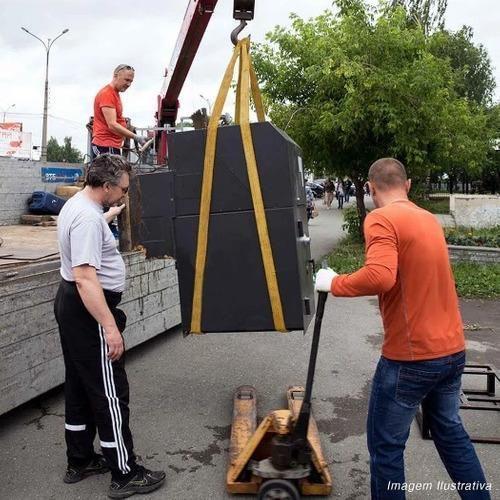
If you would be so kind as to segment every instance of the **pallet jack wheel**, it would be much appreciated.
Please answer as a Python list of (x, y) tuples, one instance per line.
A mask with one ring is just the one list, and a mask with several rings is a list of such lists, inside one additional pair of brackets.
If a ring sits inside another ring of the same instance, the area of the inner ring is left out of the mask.
[(262, 484), (259, 490), (258, 496), (258, 500), (300, 500), (300, 495), (298, 490), (292, 482), (282, 479), (270, 479)]

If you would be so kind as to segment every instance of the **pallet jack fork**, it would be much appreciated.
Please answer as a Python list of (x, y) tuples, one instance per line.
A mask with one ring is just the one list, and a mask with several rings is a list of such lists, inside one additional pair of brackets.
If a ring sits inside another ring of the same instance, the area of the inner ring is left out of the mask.
[(332, 488), (332, 481), (328, 466), (322, 451), (317, 426), (311, 411), (311, 395), (322, 320), (327, 293), (319, 292), (306, 387), (292, 386), (287, 391), (288, 409), (276, 410), (267, 415), (257, 428), (257, 399), (255, 387), (249, 386), (239, 386), (234, 395), (233, 416), (226, 486), (228, 493), (257, 494), (259, 499), (299, 499), (301, 495), (330, 495)]

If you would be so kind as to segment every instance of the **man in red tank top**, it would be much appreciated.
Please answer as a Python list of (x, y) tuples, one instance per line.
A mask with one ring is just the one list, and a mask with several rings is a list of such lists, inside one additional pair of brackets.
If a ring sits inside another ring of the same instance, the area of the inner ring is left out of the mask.
[(131, 85), (134, 79), (135, 70), (131, 65), (121, 64), (114, 69), (112, 81), (98, 92), (94, 101), (94, 116), (92, 136), (92, 159), (104, 153), (121, 154), (121, 149), (125, 138), (133, 139), (142, 146), (147, 140), (147, 138), (136, 134), (126, 128), (126, 122), (123, 116), (123, 110), (120, 93), (126, 91)]
[(391, 158), (384, 158), (375, 162), (369, 169), (369, 188), (376, 208), (366, 216), (364, 227), (366, 254), (364, 267), (351, 274), (339, 275), (330, 269), (320, 270), (316, 277), (315, 290), (346, 297), (377, 295), (384, 328), (384, 340), (381, 357), (373, 380), (367, 422), (367, 437), (370, 457), (372, 499), (404, 499), (406, 489), (403, 454), (411, 425), (420, 404), (428, 421), (433, 439), (442, 460), (461, 497), (469, 499), (490, 499), (491, 483), (487, 483), (480, 463), (459, 415), (459, 403), (461, 379), (465, 364), (465, 343), (457, 296), (443, 231), (436, 217), (412, 203), (407, 196), (411, 183), (401, 162)]

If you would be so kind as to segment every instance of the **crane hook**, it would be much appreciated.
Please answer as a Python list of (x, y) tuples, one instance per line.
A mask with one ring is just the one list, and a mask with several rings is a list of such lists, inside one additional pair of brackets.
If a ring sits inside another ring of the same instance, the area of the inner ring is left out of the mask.
[(240, 20), (239, 26), (234, 29), (231, 33), (231, 39), (232, 43), (236, 46), (238, 42), (238, 36), (241, 31), (247, 26), (247, 20), (252, 20), (254, 16), (254, 10), (255, 0), (234, 0), (233, 17), (236, 20)]
[(241, 20), (239, 25), (232, 31), (230, 37), (232, 42), (235, 47), (238, 43), (238, 36), (241, 31), (247, 26), (247, 22), (243, 20)]

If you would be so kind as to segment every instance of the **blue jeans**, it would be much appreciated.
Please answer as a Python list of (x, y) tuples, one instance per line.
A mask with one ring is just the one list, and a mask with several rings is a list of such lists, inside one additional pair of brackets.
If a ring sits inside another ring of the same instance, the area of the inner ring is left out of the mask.
[(400, 362), (381, 357), (373, 380), (367, 424), (367, 436), (370, 459), (372, 499), (378, 500), (391, 499), (405, 499), (405, 491), (410, 488), (401, 489), (399, 485), (404, 487), (405, 481), (403, 454), (412, 421), (420, 404), (426, 414), (435, 445), (452, 481), (457, 485), (457, 491), (463, 499), (490, 499), (490, 493), (485, 489), (472, 488), (468, 491), (458, 488), (460, 483), (481, 484), (486, 486), (486, 480), (481, 466), (469, 437), (462, 424), (459, 413), (461, 379), (465, 363), (465, 353), (461, 352), (456, 354), (432, 360), (409, 362)]

